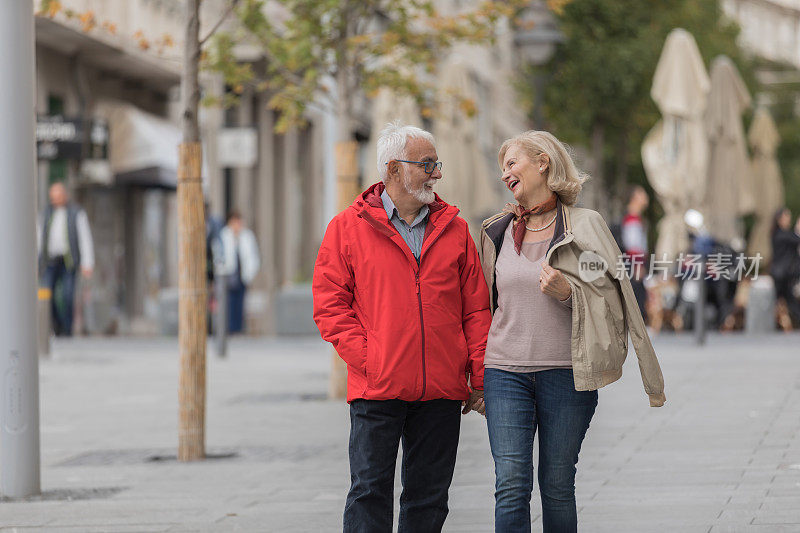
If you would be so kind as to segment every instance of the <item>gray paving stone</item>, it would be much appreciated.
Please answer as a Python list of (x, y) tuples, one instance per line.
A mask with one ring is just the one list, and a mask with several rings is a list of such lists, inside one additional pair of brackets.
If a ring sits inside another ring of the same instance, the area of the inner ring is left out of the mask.
[(749, 525), (741, 525), (719, 524), (714, 526), (710, 529), (710, 533), (797, 533), (797, 529), (796, 525)]
[[(177, 437), (177, 347), (173, 339), (75, 339), (54, 344), (54, 357), (41, 363), (43, 485), (46, 491), (122, 487), (123, 491), (100, 500), (16, 503), (0, 503), (0, 525), (20, 524), (19, 531), (315, 531), (339, 531), (349, 477), (347, 461), (348, 409), (342, 402), (319, 400), (326, 390), (331, 348), (317, 339), (233, 339), (228, 360), (208, 359), (207, 449), (235, 450), (238, 458), (190, 464), (142, 462), (149, 449), (174, 454)], [(795, 354), (800, 335), (758, 338), (710, 335), (706, 348), (696, 348), (687, 337), (664, 335), (653, 340), (666, 378), (668, 403), (663, 409), (648, 408), (633, 353), (626, 362), (623, 379), (600, 391), (600, 403), (581, 452), (576, 485), (581, 532), (634, 532), (800, 531), (800, 470), (791, 466), (800, 464), (800, 361)], [(459, 454), (451, 492), (446, 532), (492, 531), (494, 471), (484, 419), (473, 413), (463, 418)], [(542, 529), (537, 485), (531, 501), (535, 532)], [(128, 453), (126, 462), (107, 454), (111, 451)], [(81, 456), (94, 458), (93, 462), (75, 461)], [(399, 498), (399, 475), (394, 496)]]

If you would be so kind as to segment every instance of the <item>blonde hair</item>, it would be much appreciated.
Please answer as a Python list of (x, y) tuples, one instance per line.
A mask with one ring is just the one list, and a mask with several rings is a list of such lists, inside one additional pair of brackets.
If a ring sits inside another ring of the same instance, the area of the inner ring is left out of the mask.
[(548, 188), (557, 194), (561, 202), (569, 206), (574, 205), (585, 181), (590, 177), (576, 168), (569, 148), (548, 132), (531, 130), (522, 133), (505, 141), (501, 147), (498, 156), (498, 162), (502, 170), (504, 158), (507, 151), (511, 146), (519, 146), (530, 160), (536, 164), (541, 155), (547, 155), (550, 160), (545, 170)]

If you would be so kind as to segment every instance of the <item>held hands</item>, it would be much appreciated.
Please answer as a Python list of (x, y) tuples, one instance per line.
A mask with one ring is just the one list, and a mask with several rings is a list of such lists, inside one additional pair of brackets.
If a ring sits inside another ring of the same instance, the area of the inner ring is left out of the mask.
[(466, 415), (470, 410), (474, 410), (480, 414), (485, 416), (485, 407), (482, 390), (474, 390), (470, 392), (470, 397), (466, 402), (462, 402), (463, 407), (462, 414)]
[(560, 271), (543, 262), (542, 267), (542, 272), (539, 281), (541, 291), (545, 294), (561, 301), (567, 300), (571, 294), (571, 288), (566, 279)]

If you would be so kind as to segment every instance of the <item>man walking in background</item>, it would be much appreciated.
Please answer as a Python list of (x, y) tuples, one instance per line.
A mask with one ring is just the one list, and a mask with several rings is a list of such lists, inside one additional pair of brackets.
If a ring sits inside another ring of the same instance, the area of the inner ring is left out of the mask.
[(244, 332), (245, 327), (244, 306), (246, 291), (258, 272), (260, 265), (259, 252), (256, 239), (252, 231), (245, 226), (242, 216), (238, 211), (234, 210), (229, 213), (227, 224), (220, 232), (220, 240), (222, 244), (223, 260), (223, 272), (227, 280), (228, 314), (228, 332), (232, 334)]
[(399, 532), (440, 532), (448, 512), (448, 492), (455, 465), (462, 401), (465, 415), (471, 408), (483, 413), (483, 359), (490, 320), (488, 290), (473, 240), (456, 207), (446, 204), (432, 190), (442, 176), (432, 134), (418, 128), (391, 123), (381, 132), (377, 145), (380, 182), (373, 185), (330, 222), (318, 254), (313, 277), (314, 317), (324, 340), (331, 342), (347, 366), (351, 424), (349, 448), (351, 484), (343, 516), (344, 532), (392, 532), (395, 464), (400, 440), (403, 445)]
[[(49, 203), (42, 216), (39, 237), (39, 269), (43, 287), (51, 289), (52, 315), (54, 333), (58, 336), (72, 336), (72, 331), (76, 275), (79, 268), (84, 278), (91, 278), (94, 267), (94, 253), (91, 232), (86, 212), (76, 203), (70, 201), (67, 191), (63, 183), (58, 182), (50, 186), (49, 193)], [(56, 297), (56, 287), (61, 288), (61, 299)]]

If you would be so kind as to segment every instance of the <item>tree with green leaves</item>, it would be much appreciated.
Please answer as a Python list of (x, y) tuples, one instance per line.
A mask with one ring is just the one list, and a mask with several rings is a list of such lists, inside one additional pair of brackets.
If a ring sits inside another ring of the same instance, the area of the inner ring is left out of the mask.
[[(563, 36), (549, 62), (541, 67), (529, 68), (521, 86), (524, 101), (541, 103), (541, 108), (530, 107), (531, 115), (544, 117), (544, 123), (536, 126), (548, 128), (567, 142), (589, 146), (595, 163), (592, 174), (606, 189), (612, 189), (619, 210), (624, 188), (629, 181), (646, 184), (639, 148), (647, 132), (658, 121), (659, 113), (649, 94), (656, 66), (667, 35), (672, 28), (681, 27), (693, 34), (706, 64), (721, 53), (732, 58), (751, 90), (755, 85), (751, 67), (736, 44), (739, 27), (725, 19), (717, 0), (662, 0), (651, 2), (635, 0), (561, 0), (553, 9)], [(544, 95), (533, 95), (536, 77), (544, 78)], [(614, 181), (605, 178), (614, 175)]]
[[(221, 73), (235, 93), (241, 93), (247, 84), (272, 94), (268, 105), (280, 113), (276, 128), (279, 133), (302, 123), (306, 107), (312, 102), (327, 101), (335, 111), (338, 123), (338, 141), (346, 141), (352, 138), (353, 106), (357, 98), (375, 93), (385, 86), (399, 95), (414, 97), (425, 116), (433, 113), (436, 73), (440, 60), (455, 42), (488, 44), (494, 41), (494, 29), (501, 18), (513, 16), (524, 3), (520, 0), (484, 0), (457, 14), (441, 14), (433, 0), (281, 0), (275, 3), (264, 0), (242, 0), (236, 11), (240, 24), (238, 29), (217, 34), (206, 59), (206, 68)], [(252, 64), (238, 62), (234, 52), (236, 43), (247, 42), (258, 45), (267, 59), (264, 71), (258, 73)], [(462, 99), (462, 108), (468, 113), (474, 113), (474, 104)], [(280, 15), (280, 22), (269, 20), (268, 7)]]

